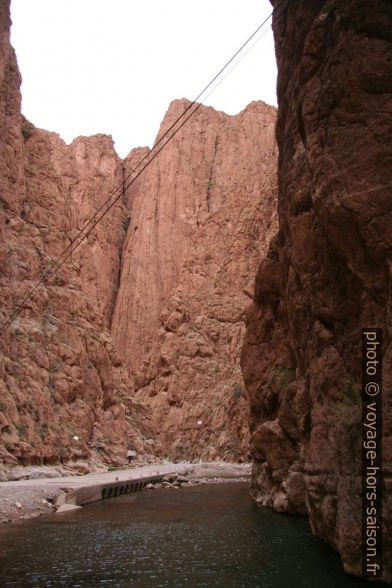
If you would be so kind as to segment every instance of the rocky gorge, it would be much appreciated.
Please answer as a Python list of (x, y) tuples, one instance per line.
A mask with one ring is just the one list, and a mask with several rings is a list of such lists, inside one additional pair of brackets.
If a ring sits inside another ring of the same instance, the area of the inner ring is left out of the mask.
[[(275, 109), (255, 101), (235, 117), (202, 106), (147, 171), (134, 196), (129, 195), (131, 220), (124, 246), (121, 277), (112, 323), (112, 334), (126, 364), (130, 365), (135, 376), (135, 396), (153, 414), (159, 431), (158, 440), (172, 459), (207, 459), (245, 460), (249, 438), (247, 422), (248, 408), (239, 361), (244, 334), (244, 310), (253, 293), (253, 278), (256, 266), (276, 228), (276, 180)], [(189, 105), (188, 101), (174, 101), (162, 124), (158, 139)]]
[[(9, 2), (1, 2), (0, 137), (0, 277), (2, 337), (0, 347), (0, 459), (3, 467), (34, 464), (62, 464), (81, 473), (95, 467), (124, 465), (129, 449), (147, 461), (161, 458), (246, 460), (248, 444), (248, 408), (239, 361), (245, 330), (243, 309), (251, 298), (256, 267), (276, 229), (276, 109), (256, 101), (235, 117), (202, 106), (131, 187), (127, 181), (136, 165), (152, 152), (147, 148), (133, 149), (124, 161), (117, 156), (111, 136), (78, 137), (68, 146), (57, 134), (38, 129), (21, 115), (20, 74), (10, 40)], [(62, 253), (76, 241), (79, 232), (112, 193), (120, 196), (109, 212), (75, 250), (50, 281), (44, 277)], [(157, 141), (190, 103), (186, 99), (172, 102), (160, 128)], [(21, 312), (9, 325), (7, 319), (22, 302)], [(42, 280), (42, 286), (30, 299), (29, 292)]]
[(384, 392), (383, 407), (383, 533), (384, 579), (392, 580), (391, 536), (392, 426), (391, 401), (391, 255), (392, 233), (391, 180), (392, 148), (391, 50), (392, 8), (391, 2), (298, 1), (276, 6), (273, 26), (277, 53), (279, 114), (277, 123), (279, 196), (278, 201), (279, 230), (256, 274), (254, 304), (248, 308), (246, 340), (242, 353), (242, 370), (251, 401), (251, 451), (254, 459), (252, 494), (259, 503), (283, 511), (308, 514), (312, 530), (340, 552), (345, 570), (361, 576), (361, 327), (382, 327)]
[[(346, 572), (361, 575), (361, 327), (376, 326), (383, 329), (384, 400), (383, 409), (383, 494), (384, 579), (391, 581), (391, 483), (392, 477), (391, 352), (391, 53), (392, 7), (390, 0), (297, 2), (273, 2), (279, 109), (254, 101), (235, 117), (202, 106), (132, 186), (127, 181), (136, 165), (154, 152), (147, 148), (134, 148), (124, 160), (117, 156), (111, 136), (78, 137), (68, 146), (57, 134), (38, 129), (21, 115), (20, 74), (10, 40), (9, 1), (0, 2), (0, 320), (0, 476), (13, 465), (60, 465), (78, 473), (109, 466), (124, 466), (130, 448), (145, 460), (253, 461), (251, 494), (259, 504), (281, 512), (307, 514), (313, 531), (339, 552)], [(55, 275), (29, 300), (9, 326), (6, 320), (110, 195), (120, 193), (114, 206)], [(158, 140), (191, 103), (184, 99), (172, 101), (158, 133)]]

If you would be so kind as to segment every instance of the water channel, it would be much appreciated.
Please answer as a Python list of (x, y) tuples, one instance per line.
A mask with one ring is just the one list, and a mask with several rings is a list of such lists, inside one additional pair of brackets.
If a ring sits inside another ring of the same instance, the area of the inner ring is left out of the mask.
[(232, 588), (281, 588), (304, 587), (329, 588), (370, 587), (367, 582), (346, 575), (342, 570), (339, 558), (324, 542), (312, 536), (305, 517), (284, 515), (259, 507), (250, 499), (247, 484), (243, 483), (205, 485), (175, 490), (158, 489), (106, 500), (65, 515), (52, 515), (32, 521), (4, 526), (0, 529), (0, 586), (5, 587), (36, 588), (47, 587), (97, 587), (101, 586), (147, 588), (213, 587)]

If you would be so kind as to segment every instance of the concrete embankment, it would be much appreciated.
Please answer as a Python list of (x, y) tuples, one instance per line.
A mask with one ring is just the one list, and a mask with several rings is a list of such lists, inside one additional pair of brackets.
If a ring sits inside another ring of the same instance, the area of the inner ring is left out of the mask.
[(250, 474), (250, 466), (245, 464), (240, 465), (220, 462), (196, 464), (178, 463), (159, 464), (131, 468), (109, 472), (87, 474), (82, 476), (68, 476), (0, 482), (0, 522), (8, 522), (24, 519), (29, 519), (53, 512), (63, 512), (99, 500), (123, 495), (153, 487), (162, 483), (168, 487), (173, 485), (164, 479), (173, 475), (174, 485), (177, 476), (183, 476), (190, 484), (197, 483), (220, 482), (237, 479), (247, 479)]

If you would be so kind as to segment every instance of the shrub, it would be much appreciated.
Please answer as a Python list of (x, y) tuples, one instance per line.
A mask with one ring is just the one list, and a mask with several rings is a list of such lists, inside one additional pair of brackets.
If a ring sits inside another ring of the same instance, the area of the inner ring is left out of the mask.
[(22, 133), (24, 140), (26, 140), (32, 135), (34, 127), (29, 122), (25, 120), (22, 125)]
[(280, 365), (271, 367), (270, 374), (269, 384), (270, 388), (278, 392), (282, 390), (291, 382), (295, 379), (295, 372), (293, 368)]
[(23, 423), (19, 425), (18, 424), (18, 428), (19, 434), (21, 438), (25, 438), (27, 430), (27, 426)]
[(237, 384), (235, 384), (232, 390), (232, 394), (234, 399), (238, 402), (241, 396), (241, 387)]

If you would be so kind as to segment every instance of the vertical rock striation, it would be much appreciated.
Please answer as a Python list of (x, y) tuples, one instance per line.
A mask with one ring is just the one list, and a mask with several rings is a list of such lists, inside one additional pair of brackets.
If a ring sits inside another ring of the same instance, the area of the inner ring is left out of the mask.
[[(247, 408), (239, 361), (244, 332), (243, 311), (251, 295), (252, 277), (258, 262), (265, 253), (270, 237), (276, 230), (276, 180), (275, 109), (260, 102), (254, 102), (238, 115), (230, 116), (203, 105), (146, 171), (142, 182), (126, 194), (131, 208), (131, 218), (123, 253), (121, 279), (112, 325), (113, 336), (125, 362), (134, 369), (137, 395), (150, 408), (163, 454), (176, 459), (244, 459), (248, 445)], [(160, 129), (158, 140), (190, 103), (182, 99), (172, 103)], [(132, 166), (144, 152), (131, 152)]]
[[(249, 435), (247, 423), (248, 406), (238, 361), (245, 330), (243, 311), (252, 294), (253, 275), (276, 229), (276, 109), (256, 101), (235, 117), (202, 106), (135, 183), (130, 184), (134, 167), (151, 152), (148, 148), (134, 149), (124, 161), (117, 157), (110, 136), (80, 137), (67, 146), (56, 134), (34, 128), (20, 113), (20, 75), (9, 39), (9, 1), (0, 5), (0, 294), (2, 301), (0, 320), (2, 324), (49, 269), (110, 195), (120, 196), (117, 202), (62, 266), (53, 279), (23, 305), (22, 313), (3, 330), (0, 347), (0, 464), (85, 461), (124, 464), (128, 447), (145, 454), (194, 459), (245, 459)], [(157, 141), (190, 103), (186, 100), (173, 101), (160, 129)]]
[(242, 354), (242, 370), (251, 401), (251, 446), (254, 459), (252, 491), (257, 501), (281, 511), (307, 512), (313, 531), (340, 552), (346, 571), (361, 574), (361, 327), (382, 327), (384, 340), (384, 574), (391, 581), (391, 506), (392, 443), (391, 384), (391, 256), (392, 234), (391, 180), (392, 150), (392, 56), (391, 52), (392, 6), (387, 0), (346, 2), (301, 0), (277, 6), (274, 27), (279, 74), (278, 83), (279, 114), (276, 133), (279, 147), (279, 231), (257, 273), (253, 305), (247, 310), (247, 332)]

